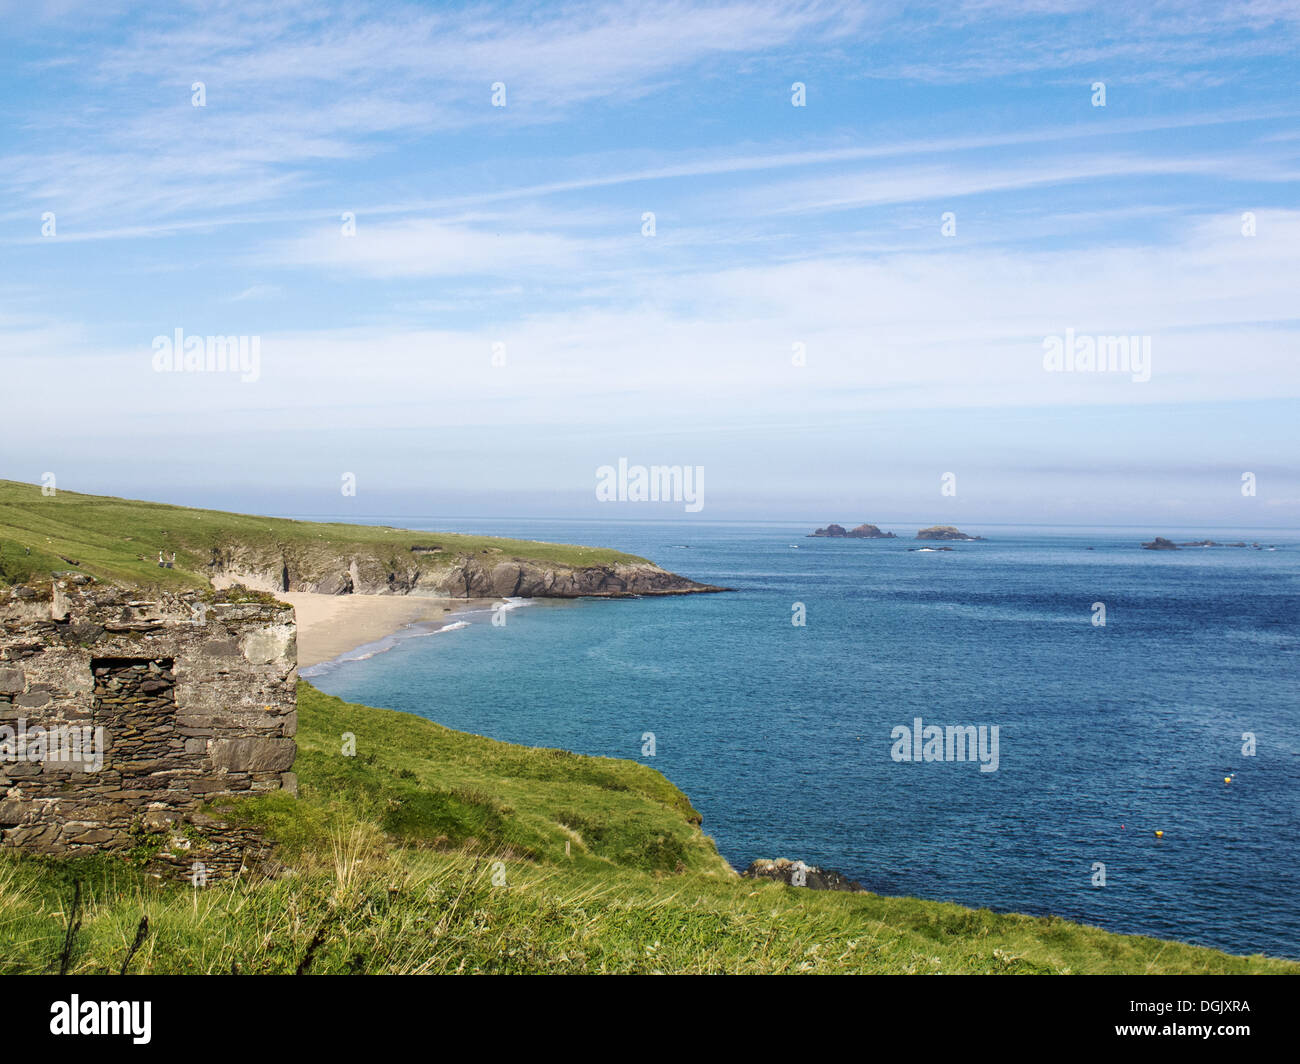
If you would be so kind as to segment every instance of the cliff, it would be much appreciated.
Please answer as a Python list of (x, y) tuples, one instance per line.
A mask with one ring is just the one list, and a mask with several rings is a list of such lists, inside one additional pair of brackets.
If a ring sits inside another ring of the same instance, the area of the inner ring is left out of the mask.
[(504, 538), (411, 531), (391, 527), (310, 522), (227, 513), (66, 492), (46, 497), (37, 486), (0, 481), (0, 584), (49, 583), (52, 571), (75, 571), (127, 586), (185, 590), (229, 587), (236, 583), (261, 591), (305, 591), (332, 594), (416, 594), (457, 597), (503, 596), (558, 597), (686, 594), (724, 590), (670, 572), (641, 557), (614, 550)]
[(205, 571), (215, 588), (237, 584), (265, 591), (298, 591), (328, 594), (414, 594), (460, 598), (489, 597), (564, 597), (686, 594), (723, 590), (694, 582), (641, 559), (590, 565), (574, 565), (534, 559), (500, 548), (481, 548), (477, 554), (468, 551), (428, 553), (411, 549), (405, 558), (400, 552), (316, 547), (305, 550), (282, 546), (260, 549), (241, 546), (214, 549)]

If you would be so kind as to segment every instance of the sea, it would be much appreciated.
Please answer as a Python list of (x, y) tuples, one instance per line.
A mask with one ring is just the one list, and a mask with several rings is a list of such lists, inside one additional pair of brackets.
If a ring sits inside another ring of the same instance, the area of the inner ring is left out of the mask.
[[(723, 857), (740, 870), (757, 858), (787, 857), (841, 872), (873, 891), (1074, 920), (1115, 931), (1188, 941), (1232, 952), (1300, 956), (1300, 532), (1202, 527), (1154, 530), (1176, 541), (1246, 542), (1248, 546), (1142, 550), (1153, 529), (970, 526), (984, 541), (943, 544), (915, 540), (915, 526), (882, 541), (808, 538), (811, 526), (787, 523), (375, 518), (371, 523), (612, 547), (637, 554), (727, 593), (673, 597), (511, 601), (494, 625), (489, 612), (468, 613), (411, 628), (303, 673), (319, 689), (352, 701), (410, 712), (458, 729), (516, 743), (643, 761), (686, 792)], [(958, 760), (967, 726), (985, 739)]]

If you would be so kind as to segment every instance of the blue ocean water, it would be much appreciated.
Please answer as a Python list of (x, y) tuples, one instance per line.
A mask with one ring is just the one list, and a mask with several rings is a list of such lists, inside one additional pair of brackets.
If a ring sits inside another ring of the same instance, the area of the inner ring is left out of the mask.
[[(1168, 553), (1138, 550), (1149, 530), (971, 527), (988, 542), (954, 544), (951, 552), (920, 552), (914, 539), (855, 541), (804, 538), (810, 528), (785, 524), (417, 520), (390, 518), (381, 523), (609, 546), (645, 556), (681, 574), (736, 589), (729, 594), (623, 600), (538, 601), (510, 611), (500, 628), (479, 613), (451, 630), (411, 629), (355, 658), (310, 671), (317, 687), (347, 699), (412, 712), (459, 729), (515, 742), (646, 761), (687, 792), (726, 860), (743, 869), (753, 858), (787, 856), (841, 871), (874, 891), (1069, 918), (1112, 929), (1300, 959), (1300, 536), (1289, 532), (1210, 529), (1159, 529), (1177, 540), (1256, 541), (1279, 549), (1193, 548)], [(978, 762), (897, 762), (890, 733), (918, 717), (927, 724), (999, 726), (998, 769), (981, 773)], [(1255, 756), (1243, 755), (1243, 732), (1256, 736)], [(641, 754), (646, 731), (655, 734), (655, 756)], [(1093, 886), (1095, 861), (1105, 865), (1105, 887)], [(791, 624), (796, 602), (806, 608), (806, 626)], [(1093, 625), (1095, 602), (1105, 603), (1106, 625)]]

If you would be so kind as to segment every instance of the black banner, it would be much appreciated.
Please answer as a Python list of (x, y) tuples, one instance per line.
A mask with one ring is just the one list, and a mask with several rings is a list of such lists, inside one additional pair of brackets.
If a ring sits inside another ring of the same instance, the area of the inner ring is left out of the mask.
[(493, 979), (457, 977), (103, 977), (10, 977), (0, 981), (9, 1021), (5, 1048), (74, 1046), (87, 1050), (111, 1043), (129, 1054), (192, 1051), (209, 1039), (254, 1038), (261, 1050), (323, 1048), (335, 1053), (379, 1048), (405, 1032), (418, 1040), (434, 1029), (455, 1030), (494, 1045), (508, 1045), (513, 1035), (534, 1045), (555, 1036), (604, 1034), (653, 1043), (656, 1029), (667, 1038), (681, 1025), (714, 1027), (723, 1040), (744, 1042), (747, 1032), (796, 1052), (811, 1051), (834, 1031), (868, 1045), (882, 1037), (925, 1051), (941, 1048), (1042, 1048), (1045, 1042), (1074, 1049), (1161, 1045), (1183, 1052), (1199, 1044), (1220, 1053), (1277, 1046), (1295, 1030), (1294, 984), (1281, 977), (834, 977), (835, 988), (811, 977), (736, 977), (701, 985), (705, 977), (522, 977)]

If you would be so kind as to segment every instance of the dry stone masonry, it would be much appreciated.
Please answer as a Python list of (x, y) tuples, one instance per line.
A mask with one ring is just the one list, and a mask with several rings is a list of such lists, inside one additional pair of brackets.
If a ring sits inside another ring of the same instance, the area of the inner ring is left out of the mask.
[(11, 587), (0, 599), (0, 845), (63, 857), (97, 851), (146, 851), (159, 865), (219, 878), (266, 859), (268, 850), (254, 831), (234, 827), (200, 809), (210, 799), (297, 788), (291, 769), (296, 751), (296, 631), (293, 609), (266, 596), (228, 595), (225, 601), (199, 592), (137, 592), (101, 585), (85, 574), (59, 574), (49, 589)]

